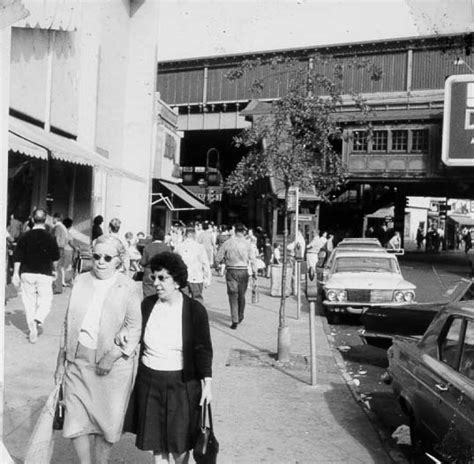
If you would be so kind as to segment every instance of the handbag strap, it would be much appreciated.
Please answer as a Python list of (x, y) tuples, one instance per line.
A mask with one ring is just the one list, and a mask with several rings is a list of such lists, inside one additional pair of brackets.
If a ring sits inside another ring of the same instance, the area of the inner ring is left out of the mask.
[(212, 414), (211, 405), (205, 400), (203, 405), (201, 409), (201, 429), (204, 429), (206, 426), (206, 414), (208, 411), (209, 421), (209, 427), (211, 431), (213, 428)]

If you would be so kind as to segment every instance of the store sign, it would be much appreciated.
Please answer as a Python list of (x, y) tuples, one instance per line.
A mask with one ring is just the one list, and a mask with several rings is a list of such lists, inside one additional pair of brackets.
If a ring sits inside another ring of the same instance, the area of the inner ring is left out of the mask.
[(201, 201), (208, 204), (213, 203), (220, 203), (222, 200), (223, 190), (223, 186), (211, 186), (207, 188), (207, 192), (205, 186), (191, 185), (183, 185), (183, 187), (189, 191)]
[(450, 76), (445, 83), (445, 95), (443, 125), (442, 150), (442, 159), (445, 164), (449, 166), (474, 166), (474, 75), (460, 75)]

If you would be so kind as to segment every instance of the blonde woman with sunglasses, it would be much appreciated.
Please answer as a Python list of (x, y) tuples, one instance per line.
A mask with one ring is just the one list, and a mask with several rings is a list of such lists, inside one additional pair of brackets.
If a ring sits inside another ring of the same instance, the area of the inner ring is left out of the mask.
[[(65, 410), (63, 436), (71, 439), (81, 464), (108, 463), (112, 446), (121, 436), (125, 412), (133, 386), (136, 369), (136, 349), (140, 339), (141, 323), (140, 297), (135, 284), (129, 277), (119, 271), (125, 251), (124, 246), (118, 238), (110, 236), (99, 236), (94, 245), (92, 271), (77, 276), (72, 289), (63, 330), (55, 377), (57, 382), (63, 382)], [(128, 341), (120, 346), (114, 344), (114, 337), (126, 328)]]

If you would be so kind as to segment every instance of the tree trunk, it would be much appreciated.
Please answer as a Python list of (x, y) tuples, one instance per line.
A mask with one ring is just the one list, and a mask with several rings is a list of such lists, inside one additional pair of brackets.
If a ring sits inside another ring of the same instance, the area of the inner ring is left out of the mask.
[(284, 224), (283, 247), (283, 263), (281, 287), (281, 296), (279, 312), (278, 342), (277, 355), (278, 360), (283, 363), (288, 363), (290, 360), (290, 350), (291, 342), (289, 328), (286, 324), (285, 317), (286, 291), (287, 261), (287, 250), (288, 226), (287, 222), (288, 216), (287, 210), (289, 191), (289, 185), (285, 184)]
[(288, 255), (287, 251), (288, 233), (288, 226), (287, 222), (288, 218), (288, 213), (287, 209), (288, 205), (289, 190), (289, 186), (285, 186), (284, 215), (284, 222), (283, 245), (283, 257), (282, 262), (283, 266), (282, 271), (281, 294), (279, 313), (279, 328), (286, 326), (285, 314), (286, 302), (286, 290), (287, 268)]

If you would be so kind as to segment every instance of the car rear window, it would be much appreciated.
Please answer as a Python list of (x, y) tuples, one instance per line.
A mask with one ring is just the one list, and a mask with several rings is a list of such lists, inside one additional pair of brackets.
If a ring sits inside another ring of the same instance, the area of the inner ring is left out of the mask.
[(334, 272), (389, 272), (398, 273), (398, 267), (395, 259), (382, 257), (373, 257), (355, 256), (353, 257), (340, 257), (336, 258), (334, 269)]

